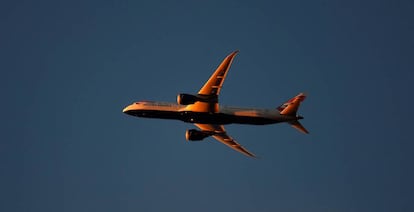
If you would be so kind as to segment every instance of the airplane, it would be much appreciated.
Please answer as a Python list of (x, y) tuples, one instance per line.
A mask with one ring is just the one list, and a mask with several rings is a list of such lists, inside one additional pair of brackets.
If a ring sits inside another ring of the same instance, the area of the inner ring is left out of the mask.
[(219, 104), (218, 98), (222, 87), (233, 60), (238, 51), (234, 51), (225, 58), (201, 89), (195, 95), (182, 93), (178, 94), (177, 99), (177, 103), (149, 101), (138, 101), (124, 108), (122, 112), (133, 116), (149, 118), (172, 119), (192, 123), (200, 129), (188, 129), (185, 134), (186, 141), (200, 141), (210, 136), (233, 149), (249, 157), (257, 157), (238, 143), (226, 132), (224, 125), (235, 123), (238, 124), (263, 125), (285, 122), (289, 124), (301, 132), (307, 134), (309, 133), (299, 121), (304, 117), (297, 115), (300, 104), (306, 97), (305, 93), (300, 93), (283, 104), (276, 108), (269, 109), (244, 108), (223, 106)]

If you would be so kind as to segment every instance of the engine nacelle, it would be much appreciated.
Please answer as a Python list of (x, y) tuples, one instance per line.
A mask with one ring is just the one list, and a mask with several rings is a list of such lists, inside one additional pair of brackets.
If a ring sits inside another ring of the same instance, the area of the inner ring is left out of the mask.
[(200, 131), (195, 129), (189, 129), (191, 130), (187, 130), (185, 136), (187, 141), (200, 141), (209, 136), (210, 136), (210, 134), (205, 132)]
[(197, 96), (196, 96), (189, 94), (178, 94), (177, 97), (177, 103), (181, 105), (185, 105), (194, 104), (197, 100), (198, 102), (198, 100)]

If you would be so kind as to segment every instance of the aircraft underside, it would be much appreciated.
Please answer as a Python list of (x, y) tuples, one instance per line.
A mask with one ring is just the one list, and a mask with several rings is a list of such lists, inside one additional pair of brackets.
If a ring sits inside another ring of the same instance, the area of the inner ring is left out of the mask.
[(272, 124), (287, 121), (289, 120), (285, 118), (273, 119), (262, 117), (238, 116), (229, 114), (219, 113), (194, 112), (186, 111), (167, 111), (145, 110), (140, 110), (138, 111), (128, 111), (129, 116), (130, 115), (147, 118), (151, 118), (170, 119), (179, 120), (190, 123), (215, 124), (221, 125), (224, 124), (233, 124), (231, 123), (244, 124), (261, 125)]

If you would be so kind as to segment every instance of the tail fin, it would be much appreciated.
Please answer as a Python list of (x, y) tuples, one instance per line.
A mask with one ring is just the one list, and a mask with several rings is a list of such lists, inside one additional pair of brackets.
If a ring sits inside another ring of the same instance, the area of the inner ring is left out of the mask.
[(290, 116), (296, 115), (296, 114), (301, 102), (306, 98), (306, 95), (303, 93), (301, 93), (299, 94), (277, 108), (280, 112), (281, 115), (292, 115)]
[(281, 115), (296, 116), (297, 118), (297, 120), (296, 120), (288, 122), (291, 126), (303, 133), (307, 134), (309, 133), (303, 125), (298, 121), (299, 119), (303, 119), (303, 117), (299, 116), (297, 116), (297, 112), (299, 108), (301, 102), (305, 100), (306, 96), (304, 93), (301, 93), (299, 94), (277, 108), (280, 112)]

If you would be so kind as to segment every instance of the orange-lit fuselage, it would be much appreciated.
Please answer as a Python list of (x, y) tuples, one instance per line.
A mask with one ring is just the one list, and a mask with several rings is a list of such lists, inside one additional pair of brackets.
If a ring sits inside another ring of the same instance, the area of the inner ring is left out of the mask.
[(282, 122), (286, 122), (299, 119), (300, 117), (282, 115), (275, 109), (260, 109), (244, 108), (220, 106), (218, 112), (198, 112), (187, 110), (188, 107), (174, 103), (144, 101), (140, 102), (137, 102), (126, 107), (123, 112), (129, 115), (148, 118), (172, 119), (179, 120), (186, 122), (192, 123), (215, 124), (233, 124), (231, 123), (244, 124), (259, 125), (272, 124)]

